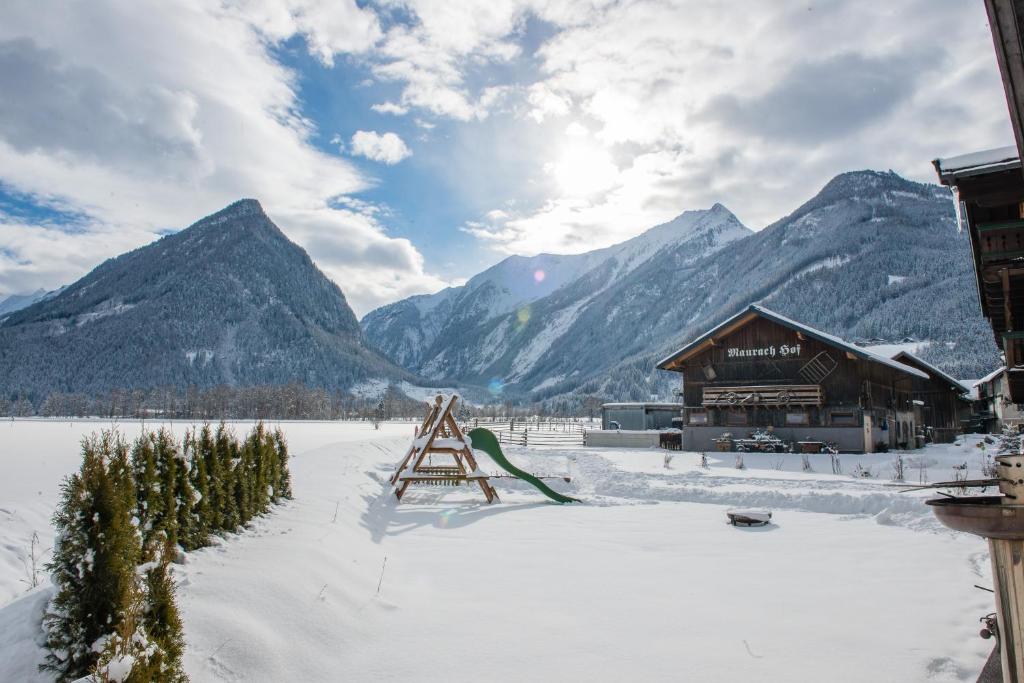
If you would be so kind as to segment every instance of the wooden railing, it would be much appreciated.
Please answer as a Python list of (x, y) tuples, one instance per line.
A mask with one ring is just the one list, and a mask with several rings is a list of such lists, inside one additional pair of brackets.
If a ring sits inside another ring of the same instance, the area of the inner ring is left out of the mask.
[(1017, 220), (1000, 222), (982, 223), (977, 226), (981, 262), (987, 263), (1017, 259), (1024, 255), (1024, 221)]
[(768, 385), (764, 386), (708, 387), (703, 388), (703, 406), (742, 406), (765, 405), (779, 406), (790, 405), (822, 405), (824, 401), (823, 391), (821, 385)]

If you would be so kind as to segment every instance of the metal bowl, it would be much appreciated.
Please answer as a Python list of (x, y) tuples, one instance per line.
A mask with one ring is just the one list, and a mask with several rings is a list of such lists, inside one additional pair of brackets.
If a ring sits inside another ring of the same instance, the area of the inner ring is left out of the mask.
[(974, 534), (987, 538), (1014, 540), (1024, 539), (1024, 505), (1012, 505), (1003, 503), (1007, 499), (1002, 496), (977, 496), (979, 497), (938, 498), (925, 501), (931, 506), (939, 521), (949, 528)]

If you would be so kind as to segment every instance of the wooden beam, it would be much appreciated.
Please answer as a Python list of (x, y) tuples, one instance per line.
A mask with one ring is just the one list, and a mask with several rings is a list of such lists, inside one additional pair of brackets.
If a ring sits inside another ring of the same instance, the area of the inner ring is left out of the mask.
[(1021, 36), (1024, 17), (1024, 0), (985, 0), (985, 4), (997, 59), (1001, 75), (1010, 118), (1019, 155), (1024, 159), (1024, 49)]
[(708, 338), (682, 356), (673, 360), (673, 361), (665, 367), (669, 369), (680, 367), (683, 362), (702, 352), (710, 347), (715, 347), (720, 339), (729, 335), (741, 328), (759, 316), (757, 312), (750, 312), (727, 327), (717, 330)]
[(1011, 294), (1009, 276), (1009, 270), (1003, 269), (999, 272), (1000, 276), (1003, 294), (1004, 319), (1005, 329), (1010, 330), (1015, 330), (1011, 304)]
[(848, 360), (854, 361), (858, 360), (858, 357), (850, 351), (846, 351), (845, 354)]

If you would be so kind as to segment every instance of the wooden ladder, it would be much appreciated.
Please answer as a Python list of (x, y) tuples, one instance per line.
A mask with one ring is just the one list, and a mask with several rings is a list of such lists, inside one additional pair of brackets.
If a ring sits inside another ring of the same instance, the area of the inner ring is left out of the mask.
[(813, 384), (818, 384), (834, 371), (839, 363), (824, 351), (814, 357), (801, 368), (798, 373), (806, 382)]

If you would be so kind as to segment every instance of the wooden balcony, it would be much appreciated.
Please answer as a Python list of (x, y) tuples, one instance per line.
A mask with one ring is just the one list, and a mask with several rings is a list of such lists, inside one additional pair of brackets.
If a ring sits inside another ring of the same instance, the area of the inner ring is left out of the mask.
[(821, 385), (769, 385), (765, 386), (703, 387), (703, 403), (704, 407), (719, 406), (754, 406), (758, 405), (779, 406), (793, 405), (798, 406), (810, 405), (821, 406), (824, 401), (824, 394)]
[(1006, 375), (1008, 392), (1010, 400), (1015, 403), (1024, 403), (1024, 332), (1005, 332), (1002, 337), (1002, 344), (1005, 356), (1007, 371)]
[(1012, 261), (1016, 259), (1024, 258), (1024, 220), (1010, 220), (997, 222), (982, 223), (977, 226), (977, 230), (980, 260), (984, 264)]

